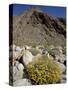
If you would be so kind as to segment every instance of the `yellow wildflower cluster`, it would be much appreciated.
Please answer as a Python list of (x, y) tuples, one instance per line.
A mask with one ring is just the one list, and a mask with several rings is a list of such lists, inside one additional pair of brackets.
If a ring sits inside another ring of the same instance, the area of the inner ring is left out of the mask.
[(45, 56), (43, 56), (37, 60), (35, 60), (35, 61), (28, 64), (27, 67), (27, 71), (29, 78), (30, 79), (31, 79), (34, 84), (45, 84), (58, 83), (60, 79), (61, 73), (59, 66), (56, 64), (57, 63), (52, 60), (48, 59), (48, 57), (44, 55)]

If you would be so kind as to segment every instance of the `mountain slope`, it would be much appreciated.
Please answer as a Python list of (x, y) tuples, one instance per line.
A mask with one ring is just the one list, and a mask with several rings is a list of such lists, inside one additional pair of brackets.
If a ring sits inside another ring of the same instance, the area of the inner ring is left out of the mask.
[(20, 46), (27, 44), (28, 45), (37, 45), (41, 44), (41, 45), (43, 44), (44, 45), (48, 44), (46, 45), (59, 45), (63, 46), (65, 45), (66, 33), (66, 25), (63, 20), (64, 19), (55, 18), (51, 16), (50, 16), (46, 13), (45, 13), (40, 10), (36, 8), (32, 8), (24, 12), (17, 16), (13, 16), (13, 23), (11, 23), (11, 16), (10, 19), (10, 32), (12, 32), (12, 28), (11, 28), (13, 25), (13, 43), (17, 45), (21, 45)]

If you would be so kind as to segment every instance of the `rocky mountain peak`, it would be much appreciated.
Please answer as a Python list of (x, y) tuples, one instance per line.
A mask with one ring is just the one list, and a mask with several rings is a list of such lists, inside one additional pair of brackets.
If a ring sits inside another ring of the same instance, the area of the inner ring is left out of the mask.
[(66, 24), (65, 26), (64, 22), (65, 24), (64, 19), (56, 18), (58, 17), (54, 18), (54, 17), (49, 15), (38, 8), (31, 7), (33, 8), (30, 8), (19, 15), (17, 16), (13, 16), (13, 26), (12, 24), (13, 28), (13, 43), (18, 44), (16, 45), (31, 44), (31, 45), (35, 44), (39, 45), (40, 44), (45, 44), (43, 45), (48, 44), (56, 45), (54, 44), (58, 45), (58, 41), (59, 43), (59, 45), (63, 45), (65, 44), (66, 30)]

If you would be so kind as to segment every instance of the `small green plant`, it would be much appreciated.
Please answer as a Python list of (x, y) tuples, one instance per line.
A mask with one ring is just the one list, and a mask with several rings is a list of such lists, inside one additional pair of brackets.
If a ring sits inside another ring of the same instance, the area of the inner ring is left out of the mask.
[(36, 48), (36, 44), (32, 44), (32, 47), (35, 48)]
[(29, 78), (32, 82), (34, 84), (40, 85), (41, 84), (45, 84), (58, 83), (60, 79), (61, 73), (59, 66), (56, 64), (57, 63), (52, 60), (48, 59), (48, 57), (46, 56), (42, 56), (42, 57), (37, 60), (36, 60), (33, 62), (28, 64), (27, 67), (27, 73)]
[(40, 51), (35, 49), (36, 48), (34, 48), (29, 51), (35, 56), (40, 53)]

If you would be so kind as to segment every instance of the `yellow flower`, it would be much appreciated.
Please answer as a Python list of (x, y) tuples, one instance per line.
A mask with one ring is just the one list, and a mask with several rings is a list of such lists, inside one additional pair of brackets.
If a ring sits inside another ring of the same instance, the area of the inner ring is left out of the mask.
[(44, 84), (47, 83), (45, 84), (52, 83), (57, 83), (60, 79), (61, 74), (60, 71), (61, 73), (59, 66), (56, 64), (55, 63), (53, 60), (48, 59), (48, 57), (47, 56), (43, 56), (37, 60), (34, 61), (36, 62), (30, 62), (32, 63), (28, 64), (26, 70), (27, 68), (27, 72), (30, 79), (34, 81), (35, 84)]

